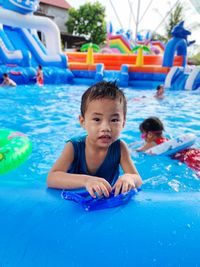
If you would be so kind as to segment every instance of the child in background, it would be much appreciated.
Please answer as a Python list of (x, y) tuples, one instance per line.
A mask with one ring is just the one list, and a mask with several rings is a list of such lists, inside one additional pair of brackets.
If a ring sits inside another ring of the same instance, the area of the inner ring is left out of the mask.
[(156, 89), (157, 91), (154, 97), (156, 97), (158, 99), (163, 99), (164, 97), (164, 86), (162, 85), (158, 85)]
[(40, 65), (38, 65), (38, 68), (36, 77), (37, 83), (39, 86), (43, 86), (44, 84), (44, 80), (42, 66)]
[(11, 79), (10, 79), (8, 74), (6, 73), (4, 73), (3, 76), (3, 81), (1, 85), (0, 86), (10, 86), (15, 87), (17, 84)]
[[(146, 119), (140, 124), (139, 128), (142, 134), (141, 137), (145, 139), (145, 144), (141, 147), (137, 149), (135, 150), (139, 152), (145, 151), (152, 147), (160, 144), (169, 140), (163, 136), (164, 127), (163, 124), (159, 118), (155, 117), (150, 117)], [(180, 161), (186, 164), (195, 171), (200, 172), (200, 149), (198, 148), (188, 148), (186, 149), (181, 151), (172, 156), (172, 158)]]
[[(52, 168), (49, 173), (47, 181), (49, 187), (64, 189), (87, 188), (86, 189), (94, 199), (96, 195), (109, 197), (110, 193), (113, 189), (116, 195), (130, 191), (132, 189), (141, 185), (142, 181), (131, 159), (126, 143), (118, 138), (125, 124), (127, 107), (126, 99), (123, 93), (115, 83), (107, 82), (103, 81), (96, 84), (87, 89), (82, 96), (81, 105), (81, 114), (78, 119), (81, 125), (87, 132), (86, 136), (75, 138), (68, 140), (61, 155)], [(119, 178), (119, 165), (121, 165), (124, 174)]]
[(139, 127), (141, 134), (141, 138), (145, 140), (145, 144), (141, 147), (137, 149), (136, 150), (136, 151), (141, 152), (143, 152), (153, 147), (166, 141), (168, 141), (168, 139), (164, 137), (163, 136), (164, 127), (162, 122), (161, 122), (159, 118), (155, 117), (149, 117), (141, 123)]

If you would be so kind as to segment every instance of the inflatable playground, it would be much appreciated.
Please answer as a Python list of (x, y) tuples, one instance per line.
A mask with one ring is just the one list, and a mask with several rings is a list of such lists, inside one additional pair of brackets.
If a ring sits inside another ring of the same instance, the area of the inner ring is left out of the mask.
[[(113, 36), (109, 36), (108, 47), (102, 50), (103, 54), (97, 53), (92, 54), (80, 53), (67, 53), (70, 71), (71, 70), (75, 78), (81, 78), (94, 79), (95, 81), (106, 80), (117, 80), (120, 86), (125, 87), (129, 86), (135, 88), (154, 88), (159, 84), (164, 83), (166, 88), (193, 90), (196, 90), (199, 86), (200, 78), (199, 67), (196, 67), (188, 69), (186, 66), (187, 56), (187, 48), (191, 43), (187, 41), (188, 36), (192, 33), (184, 28), (184, 22), (180, 22), (172, 31), (172, 39), (167, 43), (165, 49), (161, 42), (155, 41), (151, 42), (151, 48), (152, 54), (144, 55), (143, 54), (145, 50), (145, 41), (139, 41), (136, 47), (137, 55), (130, 52), (135, 49), (126, 38), (118, 34)], [(111, 53), (109, 54), (104, 54), (105, 51)], [(155, 49), (157, 45), (160, 49)]]
[[(198, 267), (200, 262), (199, 250), (200, 236), (199, 190), (200, 164), (199, 156), (193, 155), (194, 162), (189, 162), (184, 158), (177, 160), (171, 157), (187, 148), (199, 152), (200, 142), (199, 103), (200, 71), (199, 67), (187, 68), (187, 52), (189, 31), (185, 30), (183, 21), (174, 28), (171, 39), (164, 48), (159, 41), (148, 45), (154, 53), (148, 54), (145, 50), (146, 42), (139, 40), (137, 45), (131, 44), (126, 36), (120, 32), (115, 35), (110, 32), (107, 46), (100, 51), (94, 44), (85, 44), (83, 52), (62, 52), (60, 45), (60, 34), (56, 25), (49, 19), (33, 15), (38, 5), (38, 1), (30, 0), (0, 0), (0, 77), (6, 72), (19, 86), (12, 88), (0, 87), (1, 114), (0, 118), (0, 266), (15, 267), (55, 267), (59, 266), (80, 267), (100, 266), (175, 267)], [(73, 136), (84, 134), (77, 120), (79, 113), (81, 95), (89, 85), (102, 80), (115, 81), (122, 87), (127, 98), (128, 108), (126, 125), (121, 137), (129, 145), (130, 151), (132, 142), (138, 147), (142, 144), (138, 126), (148, 115), (154, 115), (162, 118), (166, 124), (166, 131), (170, 140), (141, 153), (131, 150), (131, 156), (143, 180), (142, 188), (114, 196), (113, 191), (108, 198), (93, 198), (84, 190), (59, 190), (47, 188), (46, 181), (48, 171), (60, 154), (66, 141)], [(160, 83), (166, 86), (165, 99), (159, 100), (152, 96), (152, 90)], [(41, 64), (44, 75), (44, 85), (39, 88), (36, 83), (37, 69)], [(38, 31), (45, 35), (45, 46), (40, 40)]]
[[(152, 54), (143, 54), (144, 42), (139, 38), (136, 54), (130, 53), (133, 46), (129, 41), (127, 37), (120, 32), (114, 35), (108, 30), (108, 47), (102, 50), (101, 53), (90, 53), (90, 58), (87, 62), (87, 52), (83, 53), (63, 53), (61, 50), (60, 34), (57, 26), (50, 19), (33, 15), (33, 12), (37, 9), (38, 1), (6, 1), (0, 0), (0, 40), (1, 44), (0, 49), (0, 77), (4, 73), (9, 73), (10, 77), (18, 84), (24, 84), (35, 83), (37, 66), (42, 65), (46, 83), (78, 83), (84, 82), (89, 84), (103, 80), (117, 80), (120, 86), (124, 87), (129, 86), (135, 88), (155, 88), (156, 84), (165, 83), (165, 87), (177, 89), (196, 90), (199, 86), (200, 76), (198, 67), (188, 69), (186, 65), (188, 37), (191, 33), (185, 29), (183, 22), (176, 26), (172, 33), (172, 39), (167, 43), (165, 49), (161, 42), (157, 41), (150, 42)], [(45, 46), (39, 39), (38, 32), (43, 33), (45, 40)], [(106, 50), (110, 54), (105, 54)], [(127, 33), (127, 36), (131, 35)]]

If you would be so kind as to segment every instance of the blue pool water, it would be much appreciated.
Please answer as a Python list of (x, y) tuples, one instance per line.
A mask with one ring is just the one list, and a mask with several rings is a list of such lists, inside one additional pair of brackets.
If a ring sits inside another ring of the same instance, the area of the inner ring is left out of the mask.
[[(23, 132), (32, 140), (33, 150), (31, 157), (21, 166), (8, 174), (0, 176), (0, 210), (1, 214), (0, 227), (0, 266), (60, 266), (64, 264), (68, 266), (194, 266), (200, 266), (200, 258), (198, 252), (198, 247), (200, 239), (200, 214), (199, 210), (200, 198), (200, 180), (196, 173), (183, 164), (179, 162), (166, 157), (154, 157), (134, 152), (134, 145), (131, 150), (132, 157), (144, 181), (143, 189), (134, 200), (126, 206), (109, 210), (87, 213), (83, 211), (75, 204), (61, 199), (59, 190), (46, 189), (46, 177), (50, 168), (61, 152), (66, 140), (72, 136), (85, 133), (80, 127), (78, 121), (79, 109), (81, 96), (87, 86), (80, 86), (64, 85), (60, 86), (46, 86), (42, 88), (35, 86), (19, 86), (15, 88), (0, 88), (0, 128), (8, 128)], [(125, 88), (128, 104), (127, 122), (121, 137), (129, 144), (134, 143), (135, 147), (141, 143), (138, 127), (142, 120), (150, 116), (157, 116), (164, 122), (166, 135), (171, 137), (186, 133), (193, 133), (198, 137), (194, 147), (200, 147), (200, 94), (194, 92), (168, 91), (164, 100), (156, 100), (153, 96), (154, 92), (150, 90), (136, 90)]]
[[(33, 142), (33, 153), (28, 162), (14, 172), (8, 174), (7, 180), (13, 177), (13, 173), (17, 174), (20, 173), (20, 181), (29, 179), (35, 182), (39, 182), (44, 183), (48, 171), (63, 149), (66, 140), (72, 136), (83, 134), (84, 132), (79, 125), (78, 119), (81, 95), (87, 87), (85, 86), (48, 86), (41, 89), (36, 86), (20, 86), (15, 89), (8, 89), (2, 88), (0, 92), (1, 102), (0, 127), (15, 129), (27, 134)], [(183, 164), (165, 157), (154, 157), (141, 154), (134, 152), (134, 148), (142, 144), (138, 127), (142, 120), (150, 116), (157, 116), (164, 122), (166, 135), (171, 137), (175, 137), (184, 133), (194, 133), (198, 138), (194, 147), (200, 147), (200, 112), (199, 107), (200, 99), (200, 95), (190, 92), (167, 92), (165, 99), (159, 101), (152, 97), (154, 92), (150, 90), (145, 91), (129, 89), (125, 90), (128, 101), (128, 110), (126, 126), (121, 136), (128, 144), (135, 143), (131, 146), (132, 156), (134, 161), (144, 180), (144, 188), (160, 190), (175, 191), (199, 191), (200, 181), (195, 173)]]

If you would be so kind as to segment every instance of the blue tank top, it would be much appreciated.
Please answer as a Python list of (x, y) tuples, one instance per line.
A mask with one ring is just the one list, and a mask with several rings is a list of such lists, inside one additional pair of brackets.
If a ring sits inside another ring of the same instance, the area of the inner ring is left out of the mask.
[(87, 167), (85, 155), (85, 144), (86, 136), (82, 136), (82, 137), (73, 138), (67, 141), (67, 142), (71, 142), (73, 144), (74, 152), (74, 159), (68, 171), (66, 172), (70, 173), (79, 174), (83, 174), (100, 177), (106, 179), (112, 186), (118, 178), (119, 176), (119, 169), (121, 153), (120, 148), (120, 140), (116, 140), (113, 144), (111, 144), (109, 148), (106, 156), (104, 160), (96, 172), (91, 174), (87, 169)]

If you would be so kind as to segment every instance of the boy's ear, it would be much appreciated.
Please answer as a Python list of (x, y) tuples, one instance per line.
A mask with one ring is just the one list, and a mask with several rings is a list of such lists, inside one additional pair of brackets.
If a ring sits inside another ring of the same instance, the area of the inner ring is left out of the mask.
[(83, 116), (81, 115), (79, 115), (79, 120), (80, 124), (84, 129), (84, 123), (85, 121)]

